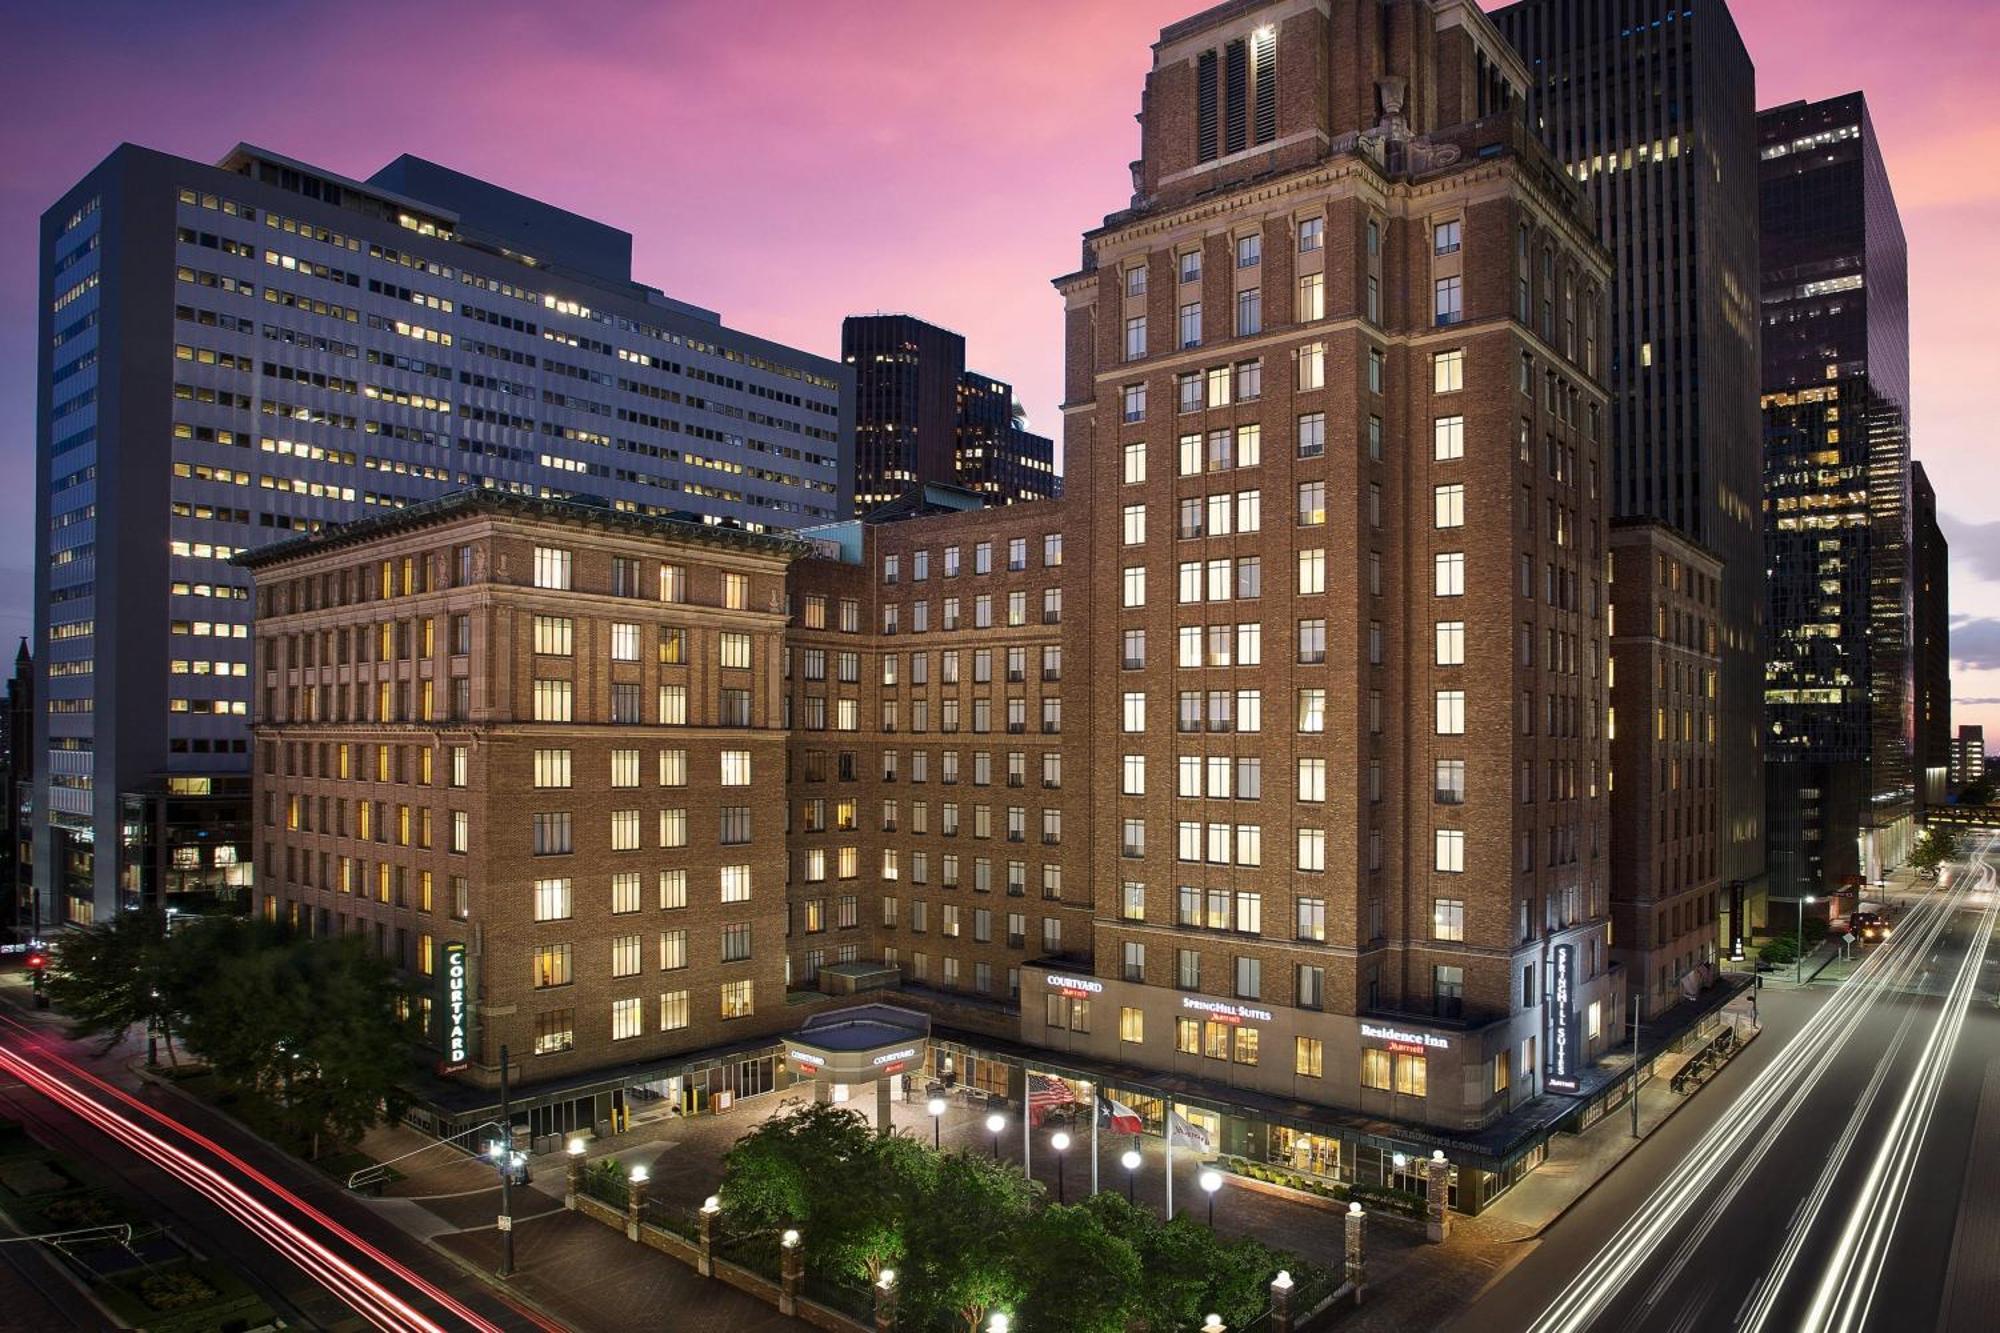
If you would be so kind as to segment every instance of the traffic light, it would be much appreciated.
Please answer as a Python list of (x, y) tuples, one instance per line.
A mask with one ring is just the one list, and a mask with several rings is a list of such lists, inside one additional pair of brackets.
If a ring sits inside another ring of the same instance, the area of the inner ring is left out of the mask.
[(44, 989), (45, 978), (49, 960), (47, 952), (41, 949), (33, 949), (25, 957), (24, 961), (31, 978), (37, 1008), (47, 1007), (48, 1002)]

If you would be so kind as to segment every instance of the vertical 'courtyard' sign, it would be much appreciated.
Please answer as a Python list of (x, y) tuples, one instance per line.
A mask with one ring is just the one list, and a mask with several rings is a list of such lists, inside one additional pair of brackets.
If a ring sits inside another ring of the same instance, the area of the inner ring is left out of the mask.
[(469, 1063), (470, 1032), (468, 963), (466, 945), (463, 941), (448, 941), (443, 945), (444, 1009), (444, 1057), (439, 1072), (452, 1072), (465, 1068)]

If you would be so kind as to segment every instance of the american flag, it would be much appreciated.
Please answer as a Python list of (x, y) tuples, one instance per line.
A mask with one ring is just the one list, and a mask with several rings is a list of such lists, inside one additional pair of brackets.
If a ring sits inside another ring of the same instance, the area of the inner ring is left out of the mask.
[(1027, 1102), (1030, 1125), (1038, 1125), (1050, 1109), (1074, 1104), (1077, 1099), (1073, 1091), (1065, 1081), (1057, 1077), (1043, 1074), (1029, 1075)]

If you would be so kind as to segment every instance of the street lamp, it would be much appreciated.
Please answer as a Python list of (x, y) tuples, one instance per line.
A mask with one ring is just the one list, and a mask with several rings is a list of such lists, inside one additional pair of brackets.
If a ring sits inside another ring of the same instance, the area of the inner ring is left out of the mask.
[(1011, 1320), (1008, 1315), (1002, 1312), (994, 1312), (990, 1315), (986, 1333), (1009, 1333)]
[(1128, 1149), (1122, 1155), (1120, 1160), (1128, 1175), (1128, 1203), (1135, 1203), (1135, 1195), (1134, 1184), (1136, 1171), (1141, 1163), (1141, 1154), (1135, 1149)]
[(1222, 1323), (1220, 1315), (1216, 1313), (1209, 1313), (1198, 1333), (1226, 1333), (1226, 1326)]
[(1214, 1205), (1216, 1193), (1222, 1185), (1222, 1175), (1214, 1170), (1205, 1170), (1199, 1175), (1198, 1184), (1208, 1197), (1208, 1222), (1212, 1232), (1214, 1228)]
[(991, 1114), (986, 1118), (985, 1125), (991, 1136), (993, 1161), (998, 1161), (998, 1139), (1005, 1127), (1006, 1122), (1005, 1117), (996, 1112)]
[(932, 1097), (927, 1103), (927, 1111), (932, 1116), (934, 1123), (934, 1149), (941, 1148), (941, 1118), (948, 1106), (942, 1097)]
[(1798, 929), (1795, 952), (1795, 985), (1802, 985), (1803, 937), (1803, 927), (1804, 907), (1815, 902), (1816, 898), (1812, 895), (1807, 895), (1797, 900), (1798, 914)]
[(1066, 1153), (1071, 1144), (1070, 1136), (1065, 1132), (1059, 1131), (1052, 1136), (1051, 1145), (1058, 1157), (1059, 1203), (1066, 1203)]

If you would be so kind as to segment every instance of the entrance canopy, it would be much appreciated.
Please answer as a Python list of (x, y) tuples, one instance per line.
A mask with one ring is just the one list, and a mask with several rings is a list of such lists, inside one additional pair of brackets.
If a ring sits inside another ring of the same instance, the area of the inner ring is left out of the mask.
[(930, 1021), (925, 1015), (886, 1004), (866, 1004), (815, 1016), (785, 1042), (786, 1061), (796, 1071), (827, 1083), (858, 1084), (917, 1069), (923, 1064), (930, 1033)]

